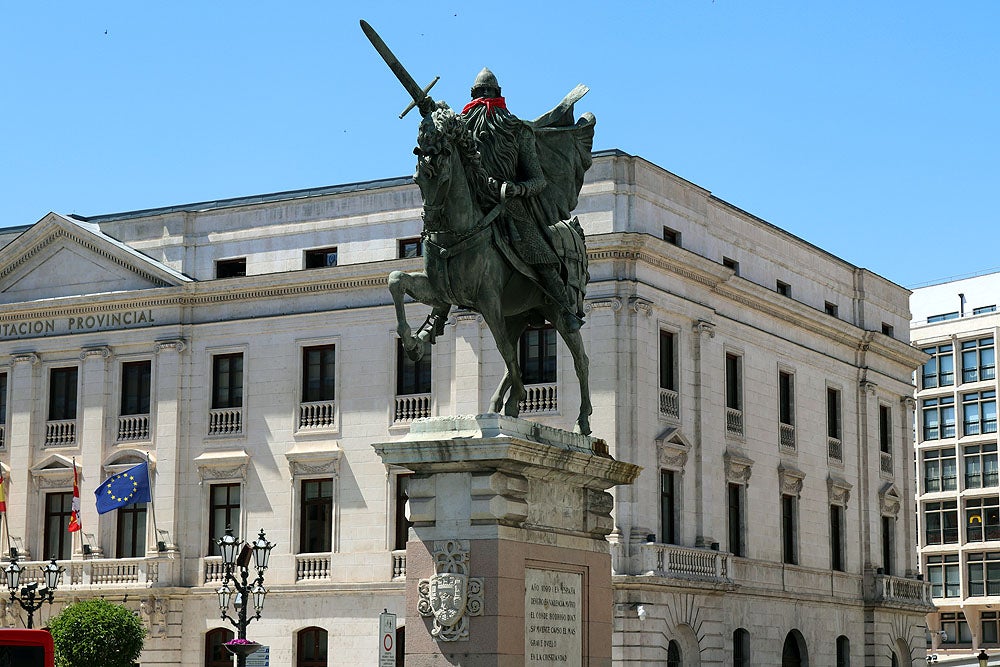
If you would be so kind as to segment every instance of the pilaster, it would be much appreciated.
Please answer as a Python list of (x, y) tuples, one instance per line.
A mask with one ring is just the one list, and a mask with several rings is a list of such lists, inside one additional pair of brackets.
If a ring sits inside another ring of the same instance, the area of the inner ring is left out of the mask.
[(459, 311), (454, 316), (455, 327), (454, 346), (455, 350), (452, 392), (452, 404), (457, 414), (473, 414), (482, 412), (483, 391), (481, 367), (483, 318), (479, 313), (472, 311)]
[(34, 445), (31, 436), (37, 419), (44, 419), (44, 415), (40, 416), (35, 411), (36, 397), (42, 393), (39, 388), (40, 372), (39, 357), (33, 352), (22, 352), (11, 355), (12, 362), (8, 387), (10, 402), (9, 432), (7, 439), (7, 448), (9, 452), (10, 480), (7, 489), (7, 528), (11, 537), (19, 539), (23, 545), (21, 556), (25, 560), (30, 559), (30, 546), (33, 536), (28, 530), (41, 530), (40, 521), (37, 525), (29, 524), (29, 514), (35, 516), (31, 509), (38, 502), (29, 472), (34, 460)]
[(179, 497), (184, 494), (184, 489), (179, 485), (180, 475), (178, 463), (181, 459), (182, 405), (179, 399), (185, 390), (182, 384), (184, 355), (187, 345), (183, 339), (157, 341), (154, 347), (156, 354), (154, 400), (150, 403), (156, 406), (156, 413), (153, 417), (155, 433), (153, 441), (157, 457), (157, 466), (152, 490), (156, 515), (155, 522), (157, 530), (165, 531), (164, 536), (153, 534), (153, 544), (148, 545), (148, 550), (156, 550), (158, 541), (162, 540), (168, 552), (176, 550)]

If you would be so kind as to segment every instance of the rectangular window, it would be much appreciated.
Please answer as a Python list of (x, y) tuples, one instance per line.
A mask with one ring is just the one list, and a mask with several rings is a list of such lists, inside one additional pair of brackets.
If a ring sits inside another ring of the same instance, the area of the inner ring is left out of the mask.
[(881, 327), (882, 334), (890, 337), (894, 336), (894, 327), (888, 323), (882, 322)]
[(402, 341), (397, 339), (397, 386), (396, 395), (426, 394), (431, 392), (431, 359), (429, 354), (425, 354), (419, 361), (413, 361), (407, 355), (402, 345)]
[(210, 486), (209, 533), (209, 556), (220, 556), (221, 552), (218, 545), (218, 541), (225, 533), (227, 526), (231, 527), (235, 535), (239, 535), (241, 505), (240, 501), (241, 491), (239, 482), (228, 484), (218, 484)]
[(791, 564), (797, 564), (798, 560), (797, 545), (797, 500), (795, 496), (784, 494), (781, 496), (782, 520), (782, 528), (781, 532), (782, 544), (782, 559), (784, 563)]
[[(7, 373), (0, 373), (0, 426), (5, 425), (7, 421)], [(0, 438), (0, 446), (3, 446), (3, 440)]]
[(77, 419), (77, 394), (78, 370), (76, 367), (52, 369), (50, 374), (49, 401), (49, 421)]
[(988, 645), (1000, 643), (1000, 633), (998, 633), (998, 625), (1000, 625), (1000, 612), (994, 611), (983, 611), (980, 613), (981, 623), (981, 643)]
[(305, 251), (305, 268), (308, 269), (332, 267), (337, 266), (338, 252), (336, 247), (313, 249)]
[(957, 501), (946, 501), (942, 502), (929, 502), (924, 505), (925, 544), (929, 546), (944, 544), (957, 544), (959, 540), (958, 518)]
[(731, 409), (738, 410), (742, 409), (742, 397), (741, 356), (727, 352), (725, 359), (726, 383), (726, 407)]
[(146, 540), (147, 503), (137, 503), (116, 510), (117, 520), (116, 553), (118, 558), (138, 558), (145, 556)]
[(955, 598), (960, 597), (960, 580), (959, 555), (934, 555), (928, 556), (926, 570), (932, 589), (932, 598)]
[(243, 389), (243, 353), (213, 355), (213, 380), (212, 409), (231, 408), (242, 407)]
[(310, 402), (331, 401), (335, 399), (336, 359), (336, 345), (323, 345), (303, 348), (303, 367), (302, 402)]
[(781, 295), (787, 297), (791, 297), (791, 285), (777, 279), (776, 284), (776, 292)]
[(671, 332), (660, 330), (659, 335), (659, 388), (676, 391), (677, 381), (676, 382), (675, 351), (675, 334)]
[(660, 470), (660, 498), (661, 542), (667, 544), (675, 544), (677, 540), (677, 498), (676, 475), (674, 471)]
[(332, 551), (333, 518), (333, 481), (331, 477), (327, 479), (305, 480), (301, 482), (300, 542), (299, 553), (324, 553)]
[(956, 451), (954, 447), (932, 450), (924, 450), (922, 454), (924, 465), (924, 493), (931, 493), (943, 491), (955, 491), (957, 487), (957, 472)]
[(723, 257), (722, 263), (725, 267), (730, 269), (734, 271), (735, 275), (740, 276), (740, 269), (739, 262), (733, 259), (727, 257)]
[(151, 361), (126, 362), (122, 364), (122, 377), (121, 392), (120, 415), (145, 415), (150, 413)]
[(1000, 500), (996, 495), (984, 498), (970, 499), (965, 500), (966, 536), (966, 542), (976, 542), (1000, 540)]
[(923, 348), (922, 351), (932, 356), (923, 366), (921, 388), (926, 389), (954, 385), (954, 365), (953, 348), (951, 344)]
[(942, 644), (949, 645), (968, 644), (972, 644), (972, 637), (970, 628), (963, 612), (943, 612), (940, 614), (941, 624), (941, 629), (945, 634), (942, 640)]
[(1000, 595), (1000, 552), (988, 552), (984, 553), (967, 553), (967, 569), (969, 589), (967, 594), (971, 597), (994, 596)]
[(411, 473), (396, 475), (395, 480), (396, 484), (395, 493), (395, 514), (394, 529), (395, 533), (394, 550), (401, 550), (406, 549), (406, 544), (408, 540), (408, 532), (413, 523), (407, 519), (406, 504), (409, 498), (407, 490), (409, 479), (413, 478)]
[(962, 395), (963, 423), (963, 436), (997, 433), (996, 390), (985, 391), (966, 393)]
[(886, 405), (879, 405), (879, 435), (880, 451), (884, 453), (892, 453), (892, 415), (891, 407)]
[(744, 501), (745, 487), (740, 484), (729, 483), (728, 488), (728, 525), (729, 551), (736, 556), (745, 556), (744, 520), (745, 521)]
[(892, 575), (894, 571), (895, 541), (895, 520), (893, 517), (883, 516), (881, 521), (882, 525), (882, 556), (883, 570), (886, 575)]
[(837, 571), (845, 571), (845, 515), (844, 507), (840, 505), (830, 505), (830, 537), (831, 559), (831, 569)]
[(663, 226), (662, 235), (663, 233), (663, 240), (669, 243), (677, 246), (681, 246), (681, 235), (679, 231)]
[(225, 278), (240, 277), (247, 275), (246, 271), (247, 261), (245, 257), (225, 260), (218, 260), (216, 263), (216, 278), (221, 279)]
[(59, 560), (67, 560), (71, 558), (72, 544), (72, 534), (67, 531), (72, 511), (72, 492), (54, 492), (45, 494), (45, 526), (43, 552), (46, 557), (53, 557)]
[(836, 389), (827, 387), (827, 429), (828, 437), (833, 439), (842, 440), (841, 398), (841, 392)]
[(824, 305), (824, 309), (827, 314), (836, 317), (838, 316), (839, 309), (837, 305), (831, 302), (826, 301)]
[(998, 471), (997, 444), (972, 445), (964, 447), (963, 452), (965, 474), (964, 479), (966, 489), (993, 487), (998, 485)]
[(939, 398), (926, 399), (922, 400), (922, 435), (924, 441), (946, 438), (951, 438), (955, 436), (955, 401), (953, 395)]
[(414, 238), (402, 239), (398, 241), (398, 258), (414, 258), (423, 256), (422, 239), (418, 237)]
[(779, 370), (779, 423), (787, 425), (794, 425), (794, 387), (793, 374)]
[(519, 342), (519, 353), (523, 384), (531, 384), (552, 383), (556, 382), (556, 330), (549, 325), (539, 328), (531, 327), (524, 331)]
[(962, 365), (962, 382), (975, 382), (995, 379), (995, 358), (994, 339), (989, 337), (979, 339), (964, 341), (960, 344)]

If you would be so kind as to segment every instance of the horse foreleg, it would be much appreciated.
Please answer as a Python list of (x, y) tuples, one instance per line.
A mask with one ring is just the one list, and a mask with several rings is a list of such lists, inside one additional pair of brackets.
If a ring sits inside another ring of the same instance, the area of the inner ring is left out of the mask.
[(439, 299), (432, 287), (426, 275), (422, 272), (409, 273), (398, 271), (392, 271), (388, 277), (389, 290), (392, 295), (397, 319), (397, 332), (408, 357), (414, 360), (419, 360), (430, 344), (413, 336), (406, 318), (404, 303), (404, 296), (408, 295), (420, 302), (432, 305), (436, 312), (442, 309), (445, 314), (450, 307)]
[[(505, 370), (504, 376), (493, 395), (490, 402), (491, 410), (497, 413), (502, 412), (504, 396), (511, 386), (511, 375), (509, 370)], [(527, 325), (527, 317), (512, 316), (506, 319), (506, 328), (508, 340), (517, 342)]]
[(561, 327), (556, 328), (572, 354), (575, 370), (580, 388), (580, 409), (574, 431), (586, 435), (591, 434), (590, 419), (592, 408), (589, 386), (589, 359), (585, 350), (582, 337), (579, 331), (568, 332)]
[[(506, 416), (518, 417), (520, 408), (519, 403), (525, 398), (526, 394), (521, 376), (517, 355), (516, 336), (511, 336), (512, 328), (501, 313), (498, 300), (493, 300), (492, 307), (482, 311), (482, 315), (496, 342), (499, 351), (505, 363), (506, 373), (491, 401), (491, 406), (498, 411), (502, 400), (503, 412)], [(508, 393), (505, 401), (504, 393)]]
[(495, 391), (490, 400), (490, 410), (495, 413), (500, 413), (503, 408), (503, 397), (511, 386), (510, 379), (510, 374), (505, 370), (504, 376)]

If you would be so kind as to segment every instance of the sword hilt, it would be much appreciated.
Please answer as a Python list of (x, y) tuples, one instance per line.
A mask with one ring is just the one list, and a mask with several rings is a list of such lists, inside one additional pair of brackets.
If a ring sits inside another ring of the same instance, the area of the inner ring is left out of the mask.
[[(401, 119), (411, 111), (417, 104), (416, 100), (409, 102), (409, 104), (398, 117)], [(425, 96), (426, 96), (436, 83), (439, 81), (440, 77), (436, 76), (427, 86), (422, 89)]]

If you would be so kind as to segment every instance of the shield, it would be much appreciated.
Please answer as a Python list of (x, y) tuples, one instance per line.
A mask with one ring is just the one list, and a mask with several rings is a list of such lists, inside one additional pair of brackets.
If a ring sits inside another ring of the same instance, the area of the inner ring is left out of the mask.
[(449, 627), (459, 622), (466, 610), (467, 589), (468, 577), (461, 574), (443, 573), (432, 576), (429, 580), (429, 601), (435, 617), (440, 625)]

